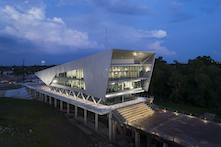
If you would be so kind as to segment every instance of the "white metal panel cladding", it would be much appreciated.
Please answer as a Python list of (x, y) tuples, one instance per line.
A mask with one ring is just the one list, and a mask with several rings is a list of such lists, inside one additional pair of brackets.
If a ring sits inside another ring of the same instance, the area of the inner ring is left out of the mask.
[[(67, 63), (50, 68), (35, 73), (46, 85), (50, 85), (56, 87), (69, 89), (73, 89), (75, 91), (84, 93), (91, 96), (104, 99), (105, 97), (109, 74), (111, 63), (116, 66), (124, 66), (126, 65), (133, 66), (128, 64), (131, 64), (136, 65), (141, 64), (145, 67), (146, 66), (152, 65), (151, 68), (150, 74), (148, 74), (147, 80), (144, 85), (143, 90), (147, 91), (149, 87), (150, 82), (153, 68), (154, 64), (155, 56), (156, 52), (125, 50), (114, 49), (106, 51), (93, 55), (80, 59)], [(65, 86), (52, 83), (53, 78), (54, 78), (57, 73), (61, 73), (73, 70), (77, 70), (75, 69), (83, 69), (85, 86), (85, 90), (73, 88)], [(149, 64), (150, 65), (145, 65), (145, 64)], [(119, 64), (124, 64), (122, 65)]]
[[(85, 88), (86, 86), (85, 94), (100, 98), (105, 98), (107, 84), (108, 80), (109, 70), (111, 62), (112, 54), (113, 50), (110, 50), (103, 52), (93, 55), (80, 59), (67, 63), (50, 68), (34, 73), (47, 85), (51, 84), (53, 79), (57, 73), (67, 72), (68, 71), (78, 69), (83, 69), (84, 74)], [(56, 86), (59, 87), (61, 86)]]

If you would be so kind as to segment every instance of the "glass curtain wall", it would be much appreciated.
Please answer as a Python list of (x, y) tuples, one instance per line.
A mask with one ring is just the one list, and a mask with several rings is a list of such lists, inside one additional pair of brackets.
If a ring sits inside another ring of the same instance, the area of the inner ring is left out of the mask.
[(109, 76), (109, 80), (127, 79), (137, 78), (141, 78), (143, 75), (143, 67), (141, 66), (112, 66), (111, 68), (110, 66)]
[(133, 89), (140, 88), (142, 87), (142, 83), (144, 82), (140, 81), (132, 81), (132, 82), (116, 83), (111, 83), (107, 85), (107, 88), (106, 93), (118, 92), (119, 91), (129, 90)]
[(79, 69), (75, 70), (69, 71), (62, 73), (60, 73), (56, 74), (55, 78), (53, 79), (53, 83), (62, 85), (71, 87), (79, 89), (84, 89), (85, 91), (85, 86), (83, 73), (83, 69)]
[(100, 103), (100, 104), (107, 105), (112, 105), (124, 102), (127, 102), (128, 101), (137, 99), (137, 96), (134, 94), (127, 94), (129, 95), (124, 95), (112, 98), (107, 99), (103, 99)]

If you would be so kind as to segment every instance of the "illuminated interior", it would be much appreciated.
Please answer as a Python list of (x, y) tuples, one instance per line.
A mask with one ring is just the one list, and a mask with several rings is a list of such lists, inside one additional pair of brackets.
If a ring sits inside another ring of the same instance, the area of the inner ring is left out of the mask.
[(52, 82), (55, 84), (63, 85), (66, 86), (74, 88), (81, 89), (85, 90), (85, 84), (84, 80), (83, 69), (79, 69), (75, 70), (69, 71), (62, 73), (60, 73), (56, 74), (56, 75)]

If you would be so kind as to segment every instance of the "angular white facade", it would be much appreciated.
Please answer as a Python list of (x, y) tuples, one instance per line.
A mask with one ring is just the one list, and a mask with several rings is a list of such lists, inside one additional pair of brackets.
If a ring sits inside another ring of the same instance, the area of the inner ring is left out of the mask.
[(122, 102), (130, 96), (128, 95), (139, 93), (144, 91), (148, 91), (149, 86), (153, 69), (155, 58), (155, 52), (126, 50), (113, 49), (70, 62), (50, 68), (35, 73), (46, 85), (50, 86), (64, 89), (80, 93), (100, 99), (104, 102), (108, 99), (112, 99), (118, 97), (122, 97)]

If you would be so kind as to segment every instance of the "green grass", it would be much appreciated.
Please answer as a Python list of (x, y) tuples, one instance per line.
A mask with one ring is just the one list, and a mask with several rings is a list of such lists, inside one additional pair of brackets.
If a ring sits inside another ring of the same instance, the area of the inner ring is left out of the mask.
[(218, 115), (217, 117), (220, 118), (221, 114), (220, 110), (215, 109), (213, 108), (197, 107), (184, 104), (180, 103), (166, 102), (164, 102), (154, 101), (155, 104), (162, 107), (171, 108), (175, 110), (181, 110), (190, 112), (194, 113), (203, 114), (207, 112), (212, 113), (214, 113)]
[[(65, 117), (57, 113), (51, 109), (42, 105), (38, 102), (33, 100), (32, 101), (9, 98), (0, 98), (0, 127), (12, 129), (10, 131), (6, 131), (2, 133), (0, 128), (0, 146), (31, 147), (39, 146), (43, 147), (54, 146), (52, 147), (60, 146), (55, 142), (61, 134), (55, 134), (54, 131), (62, 132), (62, 128), (68, 128), (65, 130), (72, 130), (80, 137), (84, 140), (86, 140), (86, 143), (91, 143), (90, 137), (83, 133), (80, 129), (73, 125), (69, 123)], [(78, 135), (78, 133), (81, 134), (83, 135)], [(61, 129), (59, 131), (58, 127)]]
[(21, 85), (9, 85), (5, 86), (1, 86), (0, 89), (1, 90), (7, 90), (18, 89), (22, 87)]

